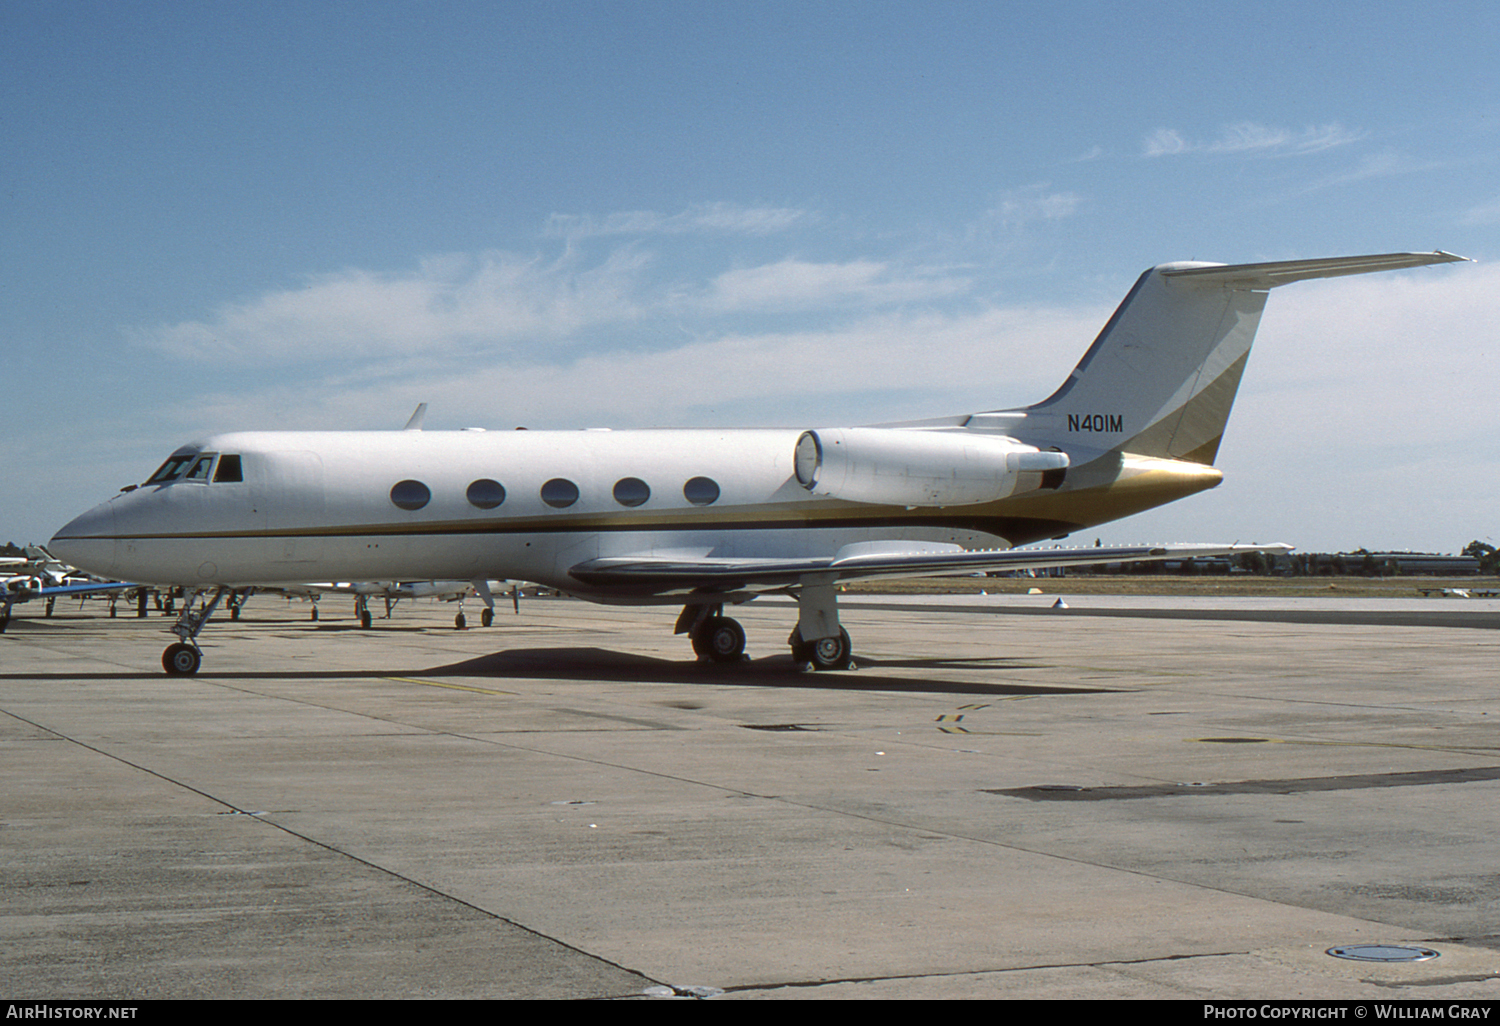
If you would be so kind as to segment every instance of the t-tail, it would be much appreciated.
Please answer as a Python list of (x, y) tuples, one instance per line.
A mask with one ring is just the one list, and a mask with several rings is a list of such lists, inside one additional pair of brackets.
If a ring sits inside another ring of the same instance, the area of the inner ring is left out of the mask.
[(1082, 448), (1213, 465), (1270, 288), (1305, 279), (1342, 276), (1465, 260), (1441, 251), (1430, 253), (1401, 253), (1234, 265), (1188, 262), (1163, 264), (1144, 272), (1066, 381), (1049, 398), (1024, 409), (975, 414), (965, 426), (1003, 430), (1032, 444)]

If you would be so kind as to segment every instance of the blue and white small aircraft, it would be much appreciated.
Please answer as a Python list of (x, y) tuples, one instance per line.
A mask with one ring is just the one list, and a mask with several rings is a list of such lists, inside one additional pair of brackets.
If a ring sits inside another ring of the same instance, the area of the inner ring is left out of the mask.
[(851, 643), (837, 616), (837, 585), (844, 581), (1285, 550), (1281, 545), (1191, 545), (1025, 550), (1014, 548), (1127, 516), (1215, 486), (1223, 477), (1213, 464), (1269, 290), (1289, 282), (1451, 262), (1464, 258), (1434, 251), (1235, 265), (1189, 262), (1163, 264), (1144, 272), (1070, 375), (1052, 395), (1031, 406), (872, 426), (704, 430), (421, 432), (419, 412), (403, 432), (255, 432), (216, 435), (182, 446), (150, 477), (65, 525), (50, 542), (54, 551), (97, 574), (192, 589), (202, 597), (172, 628), (179, 638), (162, 656), (168, 674), (194, 674), (202, 661), (196, 638), (221, 598), (237, 589), (324, 580), (374, 581), (523, 579), (604, 604), (681, 604), (676, 632), (688, 634), (699, 657), (728, 662), (743, 658), (745, 632), (722, 610), (766, 592), (790, 593), (798, 602), (797, 622), (788, 640), (795, 660), (823, 670), (850, 666)]
[(36, 600), (45, 600), (49, 617), (57, 597), (109, 593), (118, 594), (134, 588), (133, 584), (117, 581), (108, 582), (78, 580), (72, 574), (75, 569), (63, 563), (42, 547), (28, 545), (25, 557), (7, 557), (0, 564), (0, 568), (9, 572), (0, 577), (0, 634), (8, 627), (14, 605)]

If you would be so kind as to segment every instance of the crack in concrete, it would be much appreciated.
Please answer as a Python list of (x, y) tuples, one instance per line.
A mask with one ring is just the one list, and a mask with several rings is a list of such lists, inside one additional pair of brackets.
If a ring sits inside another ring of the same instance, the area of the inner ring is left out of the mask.
[(1249, 951), (1222, 951), (1189, 954), (1158, 956), (1149, 958), (1076, 963), (1051, 963), (946, 972), (914, 973), (833, 978), (802, 981), (786, 981), (771, 983), (730, 985), (723, 988), (723, 993), (739, 993), (776, 990), (813, 988), (844, 984), (861, 984), (915, 980), (953, 979), (985, 975), (1061, 969), (1100, 968), (1143, 965), (1197, 959), (1242, 956), (1249, 955)]

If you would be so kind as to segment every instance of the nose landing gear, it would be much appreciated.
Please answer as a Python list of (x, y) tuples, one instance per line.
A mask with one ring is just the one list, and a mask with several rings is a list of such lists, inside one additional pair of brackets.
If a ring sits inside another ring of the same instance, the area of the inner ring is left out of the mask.
[(215, 589), (212, 599), (207, 601), (198, 611), (194, 610), (194, 595), (185, 600), (182, 612), (171, 630), (180, 640), (163, 651), (162, 664), (166, 674), (173, 676), (190, 676), (197, 673), (201, 665), (202, 653), (196, 642), (196, 638), (213, 614), (221, 600), (233, 594), (232, 589), (222, 587)]

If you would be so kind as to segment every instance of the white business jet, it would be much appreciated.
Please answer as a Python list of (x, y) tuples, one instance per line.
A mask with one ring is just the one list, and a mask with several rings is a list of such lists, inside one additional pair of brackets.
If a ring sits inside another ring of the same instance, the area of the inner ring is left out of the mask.
[(221, 598), (239, 588), (323, 580), (525, 579), (600, 603), (683, 605), (677, 625), (701, 658), (728, 662), (743, 659), (745, 632), (722, 609), (771, 591), (796, 596), (799, 617), (788, 641), (795, 659), (822, 670), (849, 667), (852, 644), (839, 621), (835, 591), (841, 581), (1285, 550), (1288, 546), (1222, 545), (1013, 550), (1158, 506), (1220, 484), (1222, 474), (1212, 466), (1269, 289), (1294, 281), (1445, 263), (1464, 259), (1438, 251), (1236, 265), (1183, 262), (1158, 265), (1142, 275), (1072, 373), (1050, 397), (1028, 407), (877, 426), (710, 430), (421, 432), (421, 409), (404, 431), (233, 433), (179, 447), (152, 476), (65, 525), (50, 542), (54, 552), (93, 573), (192, 589), (199, 595), (172, 629), (179, 639), (162, 656), (169, 674), (193, 674), (201, 664), (197, 637)]

